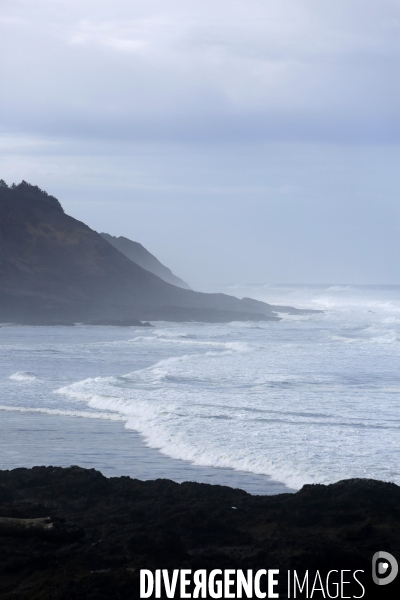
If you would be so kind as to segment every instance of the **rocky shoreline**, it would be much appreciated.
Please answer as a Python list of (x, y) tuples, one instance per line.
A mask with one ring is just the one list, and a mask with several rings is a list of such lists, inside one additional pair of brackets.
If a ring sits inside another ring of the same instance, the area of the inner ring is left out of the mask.
[[(396, 598), (399, 593), (398, 579), (386, 586), (372, 584), (372, 556), (379, 551), (389, 552), (400, 559), (400, 488), (394, 484), (365, 479), (346, 480), (330, 485), (306, 485), (298, 493), (269, 496), (253, 496), (241, 490), (227, 487), (187, 482), (180, 484), (167, 480), (141, 481), (123, 477), (107, 478), (93, 469), (49, 467), (0, 471), (0, 598), (25, 600), (120, 599), (139, 598), (139, 570), (174, 569), (242, 569), (279, 569), (279, 598), (287, 598), (287, 572), (295, 571), (300, 579), (309, 571), (310, 587), (307, 595), (297, 592), (297, 598), (349, 597)], [(59, 535), (40, 535), (40, 527), (25, 533), (10, 530), (10, 519), (41, 519), (41, 523), (55, 522)], [(335, 597), (334, 577), (344, 571), (349, 581)], [(323, 591), (311, 585), (318, 570)], [(339, 572), (331, 574), (329, 596), (326, 587), (327, 573), (334, 570)], [(351, 577), (356, 570), (362, 586)], [(69, 534), (63, 538), (63, 527)], [(1, 528), (6, 521), (8, 529)]]

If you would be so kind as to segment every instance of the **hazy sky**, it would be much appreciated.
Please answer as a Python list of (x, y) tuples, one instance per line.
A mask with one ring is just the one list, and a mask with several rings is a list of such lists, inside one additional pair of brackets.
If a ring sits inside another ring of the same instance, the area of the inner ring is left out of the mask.
[(0, 0), (0, 177), (10, 184), (26, 179), (58, 197), (66, 211), (95, 229), (139, 241), (188, 282), (400, 283), (400, 0), (34, 0)]

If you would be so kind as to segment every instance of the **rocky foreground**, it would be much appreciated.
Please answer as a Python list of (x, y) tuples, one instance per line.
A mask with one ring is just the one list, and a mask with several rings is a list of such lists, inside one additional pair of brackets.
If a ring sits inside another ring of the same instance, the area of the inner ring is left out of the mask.
[[(168, 480), (141, 481), (123, 477), (107, 479), (97, 471), (79, 468), (37, 467), (0, 472), (0, 599), (42, 599), (124, 599), (139, 598), (139, 569), (243, 569), (279, 569), (279, 598), (286, 598), (287, 571), (295, 571), (300, 579), (309, 570), (309, 591), (296, 594), (298, 598), (350, 597), (379, 598), (399, 598), (398, 578), (387, 586), (376, 586), (371, 579), (372, 556), (378, 551), (386, 551), (400, 559), (400, 488), (393, 484), (363, 479), (345, 480), (332, 485), (307, 485), (295, 494), (272, 496), (252, 496), (241, 490), (195, 483), (178, 484)], [(329, 594), (326, 589), (326, 574), (334, 569), (345, 570), (343, 590), (334, 586), (341, 574), (331, 573)], [(36, 528), (19, 519), (40, 519)], [(366, 590), (351, 577), (355, 570), (360, 570), (357, 576)], [(312, 590), (316, 570), (321, 577)]]

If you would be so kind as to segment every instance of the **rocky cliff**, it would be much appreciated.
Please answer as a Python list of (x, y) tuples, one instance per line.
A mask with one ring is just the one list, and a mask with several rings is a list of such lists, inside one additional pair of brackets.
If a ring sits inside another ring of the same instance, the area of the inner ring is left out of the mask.
[[(42, 190), (23, 181), (20, 185), (9, 187), (0, 183), (0, 322), (35, 323), (81, 322), (106, 320), (125, 321), (134, 319), (155, 320), (223, 322), (235, 320), (277, 320), (273, 305), (221, 294), (206, 294), (183, 289), (166, 282), (129, 259), (101, 236), (83, 223), (65, 214), (59, 201)], [(279, 306), (280, 311), (294, 312), (291, 308)]]
[(121, 252), (131, 260), (140, 266), (156, 275), (165, 281), (179, 287), (186, 289), (190, 289), (188, 284), (172, 273), (170, 269), (165, 266), (141, 244), (122, 236), (118, 237), (112, 236), (106, 233), (99, 234)]

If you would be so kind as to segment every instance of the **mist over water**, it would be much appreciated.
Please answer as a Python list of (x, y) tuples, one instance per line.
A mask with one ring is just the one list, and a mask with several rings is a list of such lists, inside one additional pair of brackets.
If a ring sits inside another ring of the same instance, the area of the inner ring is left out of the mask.
[(7, 411), (51, 414), (54, 419), (68, 415), (101, 420), (123, 420), (126, 429), (120, 435), (131, 435), (130, 430), (140, 431), (148, 445), (171, 457), (213, 467), (225, 467), (269, 475), (293, 488), (309, 483), (327, 483), (350, 477), (370, 477), (400, 483), (400, 418), (398, 409), (400, 396), (400, 287), (335, 285), (309, 286), (231, 285), (219, 291), (302, 308), (322, 309), (323, 313), (301, 316), (283, 315), (280, 323), (183, 324), (157, 323), (154, 329), (100, 327), (42, 328), (3, 326), (0, 331), (1, 345), (0, 373), (3, 391), (0, 410)]

